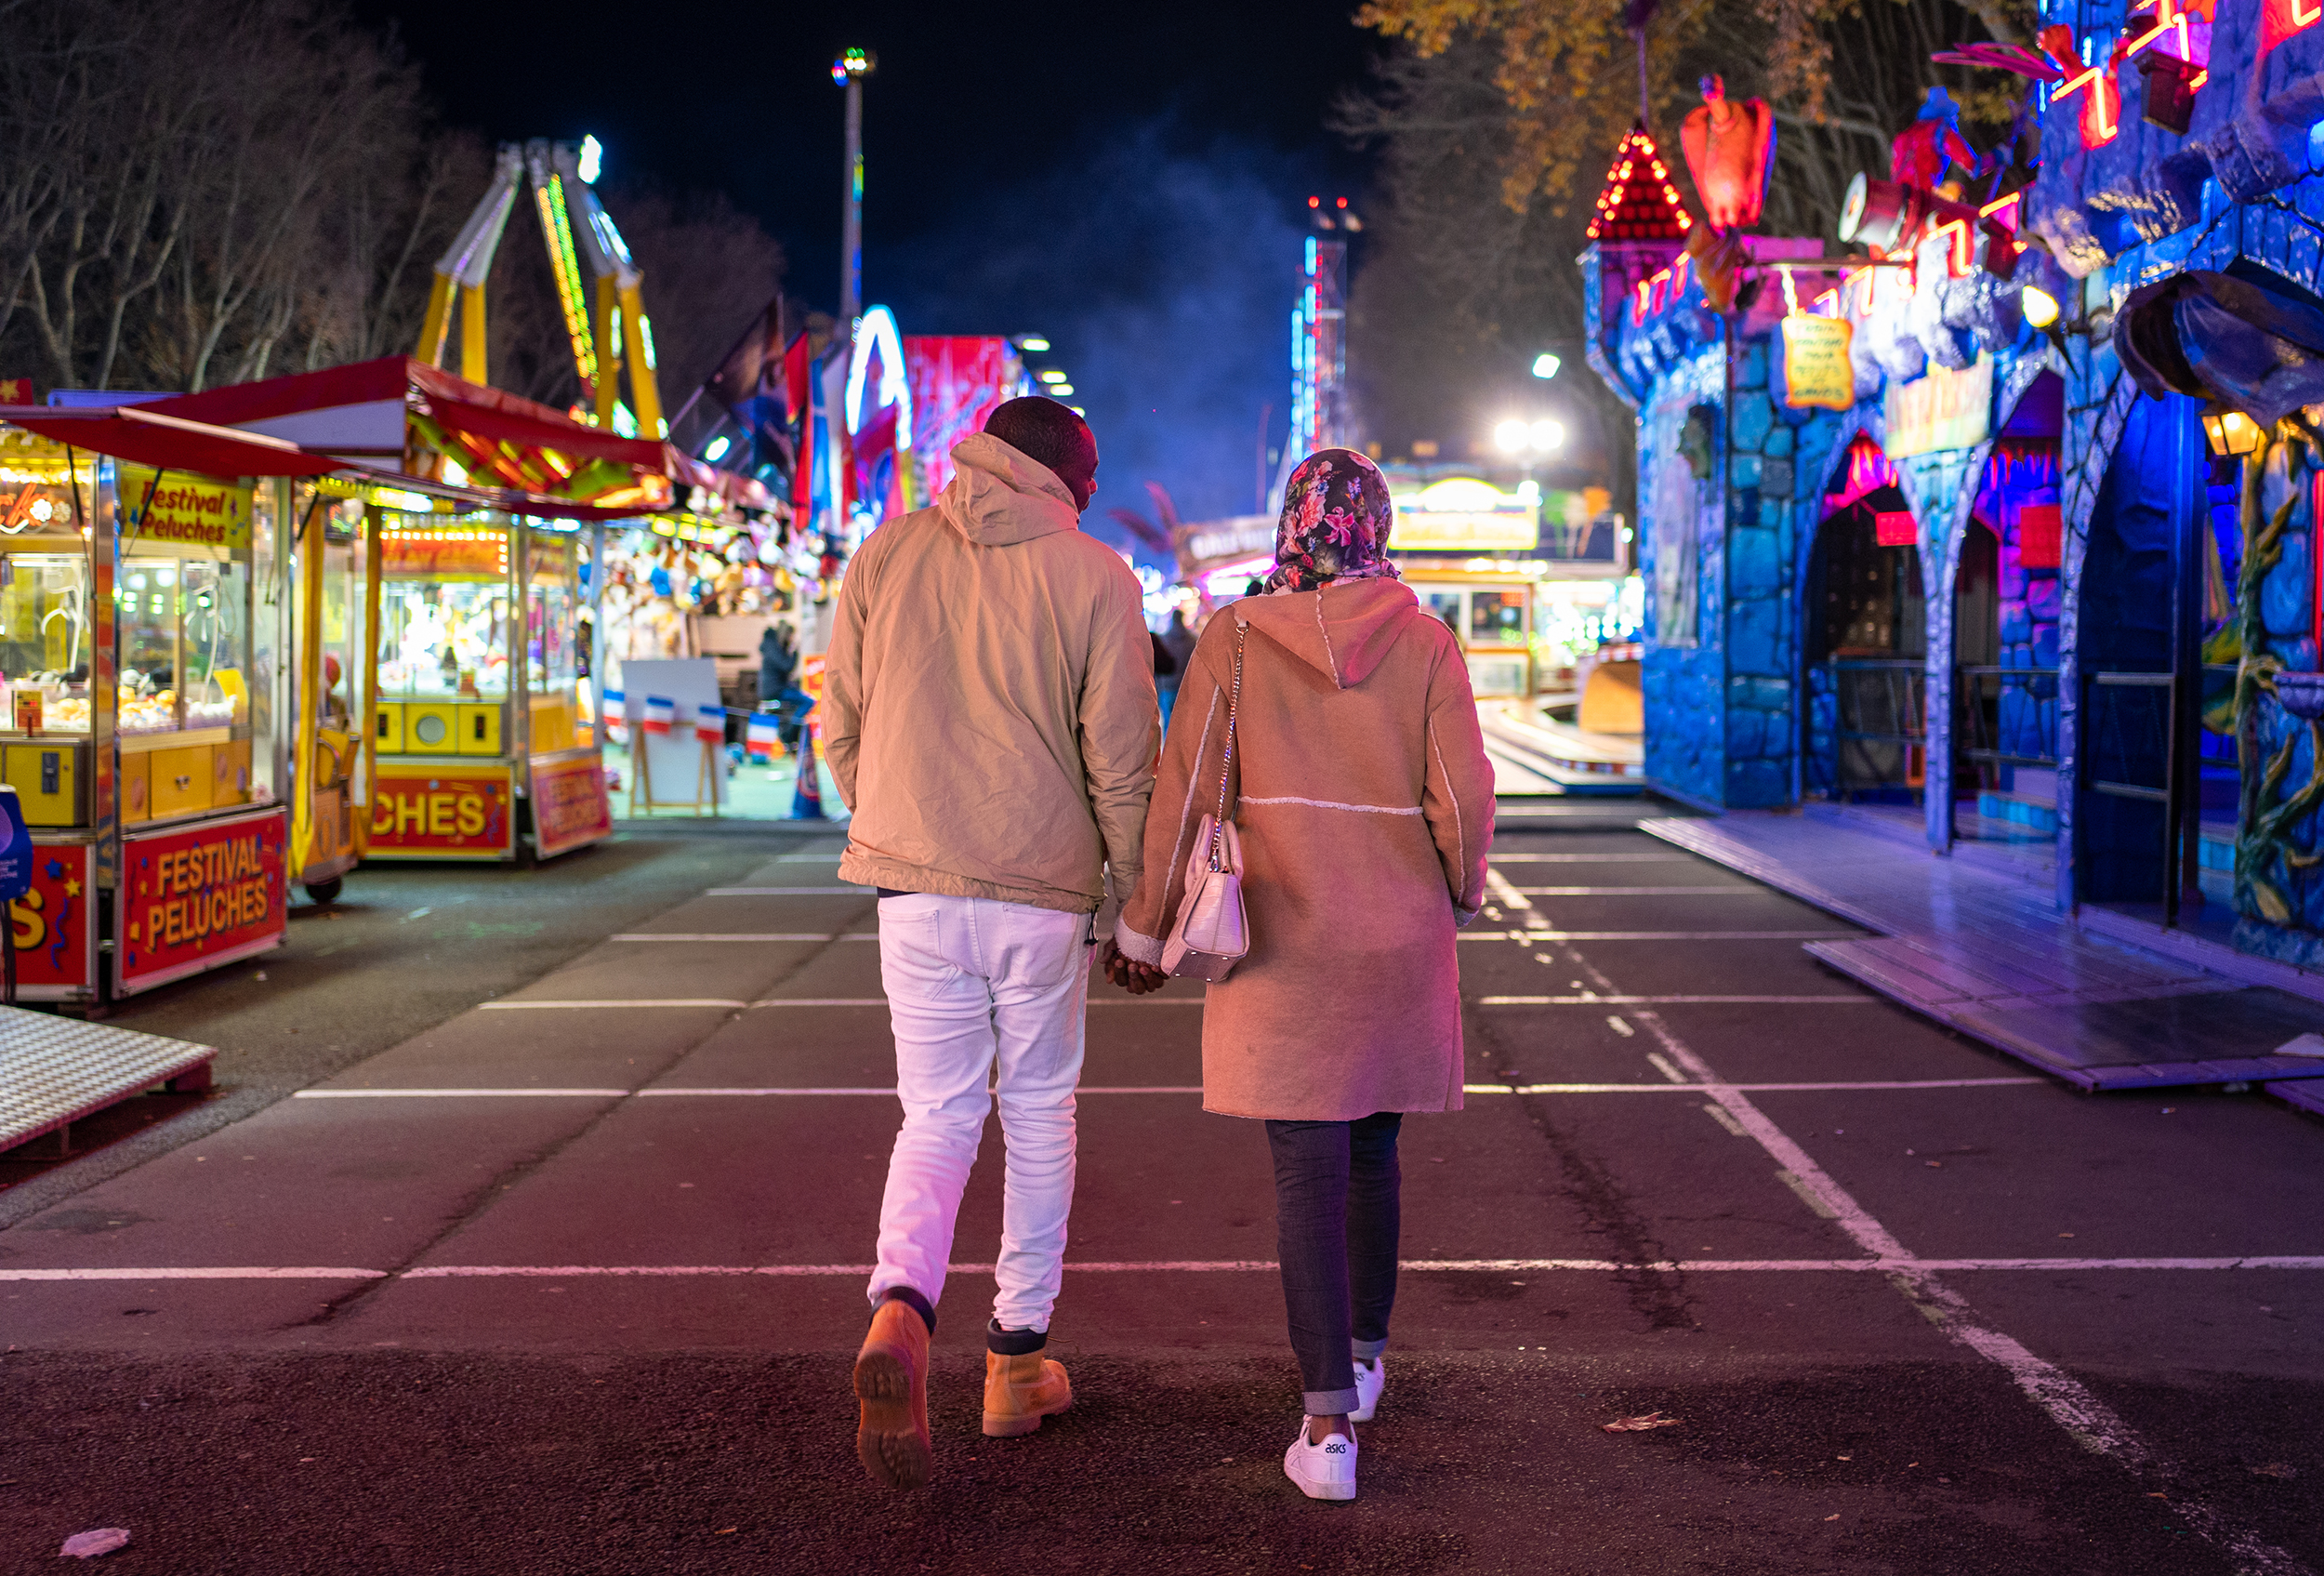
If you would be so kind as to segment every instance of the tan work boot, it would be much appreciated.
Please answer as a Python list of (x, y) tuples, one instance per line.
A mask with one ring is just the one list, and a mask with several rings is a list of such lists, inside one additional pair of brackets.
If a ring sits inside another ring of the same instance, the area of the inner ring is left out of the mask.
[(982, 1432), (988, 1437), (1017, 1437), (1037, 1431), (1044, 1418), (1068, 1410), (1073, 1399), (1070, 1385), (1063, 1365), (1037, 1352), (1012, 1357), (988, 1352)]
[(854, 1367), (854, 1387), (860, 1402), (858, 1455), (874, 1479), (890, 1488), (917, 1489), (926, 1485), (931, 1470), (931, 1445), (926, 1403), (930, 1332), (920, 1315), (906, 1302), (891, 1298), (878, 1305)]

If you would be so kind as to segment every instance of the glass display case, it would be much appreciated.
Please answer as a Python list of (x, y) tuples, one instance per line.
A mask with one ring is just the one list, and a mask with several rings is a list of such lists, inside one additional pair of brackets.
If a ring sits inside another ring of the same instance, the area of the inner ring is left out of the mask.
[(572, 529), (508, 518), (382, 513), (374, 738), (379, 762), (379, 796), (371, 824), (370, 853), (377, 857), (515, 858), (529, 825), (534, 853), (546, 856), (611, 834), (610, 814), (595, 749), (585, 743), (577, 643), (583, 611), (577, 536)]
[(281, 623), (281, 598), (256, 575), (257, 542), (271, 544), (283, 483), (139, 467), (0, 426), (0, 776), (14, 789), (36, 848), (32, 887), (13, 907), (20, 994), (31, 1000), (112, 1000), (278, 946), (284, 931), (284, 812), (252, 771), (255, 747), (272, 756), (271, 668), (254, 669), (254, 653), (280, 649), (279, 629), (260, 640), (259, 619)]

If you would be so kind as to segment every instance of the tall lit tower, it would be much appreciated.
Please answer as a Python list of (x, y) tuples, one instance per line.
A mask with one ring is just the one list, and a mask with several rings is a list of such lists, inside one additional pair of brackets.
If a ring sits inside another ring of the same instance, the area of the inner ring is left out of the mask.
[(1363, 228), (1343, 197), (1327, 208), (1320, 197), (1309, 198), (1312, 229), (1303, 244), (1303, 265), (1300, 294), (1292, 316), (1292, 392), (1290, 430), (1284, 456), (1284, 475), (1303, 457), (1320, 448), (1344, 446), (1352, 441), (1346, 398), (1345, 298), (1347, 254), (1345, 234)]
[(865, 181), (862, 142), (862, 82), (876, 69), (876, 58), (868, 49), (848, 48), (833, 63), (830, 74), (845, 94), (845, 146), (843, 178), (843, 223), (839, 314), (842, 337), (852, 337), (853, 324), (862, 314), (861, 277), (862, 273), (861, 213)]

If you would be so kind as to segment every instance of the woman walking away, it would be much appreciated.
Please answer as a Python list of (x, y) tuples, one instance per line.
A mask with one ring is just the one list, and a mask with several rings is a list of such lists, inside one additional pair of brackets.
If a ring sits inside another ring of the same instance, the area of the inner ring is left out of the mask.
[(1423, 615), (1384, 552), (1393, 514), (1381, 473), (1358, 453), (1327, 448), (1301, 464), (1288, 484), (1265, 592), (1232, 603), (1206, 628), (1184, 677), (1144, 838), (1147, 874), (1120, 918), (1112, 978), (1138, 994), (1161, 984), (1163, 952), (1194, 869), (1211, 867), (1202, 817), (1223, 812), (1240, 841), (1249, 948), (1228, 978), (1209, 985), (1202, 1030), (1206, 1110), (1265, 1120), (1277, 1187), (1279, 1251), (1290, 1337), (1303, 1380), (1305, 1422), (1286, 1455), (1286, 1473), (1313, 1499), (1353, 1499), (1357, 1447), (1351, 1422), (1369, 1422), (1381, 1397), (1399, 1239), (1397, 1134), (1405, 1112), (1458, 1110), (1462, 1103), (1462, 1049), (1455, 932), (1483, 903), (1494, 786), (1464, 660), (1446, 626)]

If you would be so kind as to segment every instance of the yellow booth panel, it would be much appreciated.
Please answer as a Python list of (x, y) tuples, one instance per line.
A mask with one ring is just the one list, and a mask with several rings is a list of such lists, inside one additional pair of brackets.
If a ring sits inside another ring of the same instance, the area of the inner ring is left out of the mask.
[(139, 823), (151, 819), (151, 755), (146, 753), (127, 753), (121, 757), (120, 795), (122, 810), (121, 818), (125, 824)]
[(575, 743), (574, 718), (570, 703), (562, 696), (535, 696), (529, 702), (531, 726), (529, 749), (532, 754), (546, 754), (574, 748)]
[(212, 747), (205, 745), (150, 752), (152, 814), (156, 816), (169, 816), (210, 808), (213, 787)]
[(411, 753), (429, 754), (450, 754), (456, 752), (456, 706), (451, 703), (412, 702), (404, 706), (404, 750)]
[(1622, 735), (1644, 734), (1642, 665), (1639, 661), (1600, 662), (1591, 669), (1582, 693), (1578, 712), (1578, 725), (1588, 731)]
[(211, 805), (215, 808), (248, 802), (250, 796), (252, 745), (247, 738), (211, 746), (213, 780)]
[(465, 703), (457, 704), (457, 754), (497, 757), (503, 753), (502, 724), (502, 708), (496, 704)]
[(401, 702), (382, 702), (377, 706), (375, 722), (376, 750), (381, 754), (400, 754), (405, 752), (405, 708)]
[(16, 788), (26, 822), (33, 826), (73, 826), (82, 822), (77, 751), (70, 745), (12, 744), (6, 746), (4, 775), (8, 784)]

